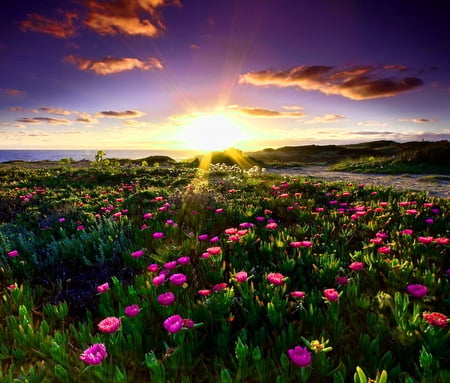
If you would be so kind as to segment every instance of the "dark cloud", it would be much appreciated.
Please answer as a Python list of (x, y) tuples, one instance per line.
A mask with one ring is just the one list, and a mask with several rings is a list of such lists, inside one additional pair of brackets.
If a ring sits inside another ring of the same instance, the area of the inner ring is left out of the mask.
[(101, 117), (120, 118), (134, 118), (143, 116), (145, 113), (140, 111), (132, 110), (128, 110), (126, 111), (103, 111), (96, 114), (96, 117)]
[(400, 119), (397, 121), (404, 122), (422, 123), (429, 123), (437, 121), (433, 119), (423, 118), (410, 118), (408, 119)]
[(54, 37), (59, 38), (66, 38), (71, 37), (76, 33), (76, 28), (74, 24), (74, 20), (78, 17), (76, 13), (68, 12), (64, 14), (65, 19), (61, 21), (57, 21), (38, 14), (29, 14), (26, 20), (22, 21), (20, 25), (22, 31), (30, 31), (43, 33), (48, 34)]
[(398, 65), (379, 67), (371, 66), (362, 66), (345, 69), (339, 69), (335, 67), (327, 66), (299, 66), (288, 70), (280, 71), (266, 70), (251, 72), (241, 75), (239, 82), (259, 86), (296, 87), (307, 91), (316, 90), (328, 95), (339, 95), (354, 100), (363, 100), (396, 96), (397, 94), (415, 89), (423, 85), (423, 81), (419, 78), (413, 77), (396, 78), (395, 76), (399, 69)]
[(86, 71), (90, 71), (102, 75), (108, 75), (136, 69), (147, 71), (147, 70), (158, 69), (162, 70), (164, 68), (162, 62), (155, 58), (150, 58), (144, 61), (142, 61), (136, 58), (120, 58), (108, 57), (98, 60), (85, 59), (74, 55), (65, 57), (65, 61), (75, 65), (79, 70)]
[(115, 0), (109, 1), (91, 0), (87, 0), (88, 15), (84, 23), (90, 28), (103, 35), (114, 35), (119, 33), (131, 35), (142, 35), (150, 37), (157, 37), (163, 33), (165, 28), (159, 8), (169, 5), (180, 5), (179, 0)]
[(67, 119), (59, 119), (47, 117), (37, 117), (29, 118), (25, 117), (25, 118), (18, 119), (17, 122), (19, 122), (27, 124), (39, 124), (64, 125), (68, 125), (72, 123), (72, 121)]

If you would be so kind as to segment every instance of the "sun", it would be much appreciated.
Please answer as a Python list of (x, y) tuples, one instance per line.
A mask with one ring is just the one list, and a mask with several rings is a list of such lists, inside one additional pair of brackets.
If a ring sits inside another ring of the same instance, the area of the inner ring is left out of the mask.
[(248, 138), (244, 128), (231, 118), (223, 114), (196, 114), (191, 116), (182, 124), (180, 133), (177, 136), (178, 140), (182, 141), (185, 148), (206, 151), (223, 150), (230, 147), (237, 146), (241, 142)]

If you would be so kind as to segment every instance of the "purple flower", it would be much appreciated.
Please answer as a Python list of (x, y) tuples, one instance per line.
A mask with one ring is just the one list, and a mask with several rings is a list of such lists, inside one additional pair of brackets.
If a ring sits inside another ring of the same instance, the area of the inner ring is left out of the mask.
[(10, 251), (7, 253), (9, 257), (15, 257), (19, 255), (19, 254), (18, 250), (14, 250)]
[(131, 256), (135, 258), (139, 258), (143, 256), (144, 255), (144, 251), (143, 250), (139, 250), (134, 252), (133, 253), (132, 251)]
[(295, 348), (291, 349), (288, 350), (288, 355), (292, 362), (298, 366), (301, 367), (306, 367), (310, 365), (312, 360), (311, 354), (307, 348), (306, 347), (296, 346)]
[(176, 314), (169, 317), (165, 320), (163, 324), (165, 329), (169, 332), (172, 333), (176, 333), (180, 331), (183, 326), (183, 319), (180, 315)]
[(182, 256), (177, 259), (177, 262), (182, 265), (186, 265), (190, 263), (190, 257), (188, 256)]
[(175, 297), (174, 293), (170, 292), (166, 292), (161, 294), (160, 294), (157, 299), (160, 304), (164, 306), (166, 306), (170, 305), (175, 301)]
[(416, 298), (421, 298), (425, 297), (428, 291), (427, 287), (423, 285), (419, 284), (411, 284), (407, 286), (407, 292), (412, 296)]
[(198, 236), (198, 238), (200, 241), (204, 241), (208, 239), (208, 234), (202, 234)]
[(158, 239), (160, 239), (164, 237), (164, 233), (160, 232), (157, 232), (153, 233), (153, 238)]
[(86, 363), (92, 365), (97, 365), (101, 363), (107, 356), (108, 354), (107, 355), (105, 344), (101, 343), (98, 343), (94, 344), (88, 348), (80, 355), (80, 359)]
[(176, 273), (169, 277), (169, 281), (176, 286), (180, 286), (184, 284), (187, 280), (187, 276), (181, 273)]
[(164, 265), (164, 266), (167, 270), (171, 270), (175, 268), (177, 265), (177, 261), (169, 261), (171, 262), (166, 262)]

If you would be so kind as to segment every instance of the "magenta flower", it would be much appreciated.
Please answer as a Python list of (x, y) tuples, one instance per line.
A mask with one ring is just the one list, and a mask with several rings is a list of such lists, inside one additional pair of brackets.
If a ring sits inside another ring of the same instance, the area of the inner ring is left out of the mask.
[(399, 232), (399, 233), (403, 235), (408, 235), (410, 236), (414, 234), (414, 231), (411, 229), (405, 229)]
[(432, 236), (428, 236), (426, 237), (418, 237), (418, 241), (422, 243), (423, 244), (429, 244), (433, 242), (434, 238)]
[(295, 348), (291, 349), (288, 350), (288, 355), (292, 362), (298, 366), (301, 367), (307, 367), (311, 364), (312, 358), (310, 351), (305, 347), (297, 346)]
[(144, 219), (148, 219), (152, 218), (152, 213), (144, 213), (143, 217)]
[(187, 276), (181, 273), (177, 273), (175, 274), (174, 274), (169, 277), (169, 281), (176, 286), (182, 286), (187, 280)]
[(97, 365), (101, 363), (107, 356), (108, 354), (107, 355), (105, 344), (101, 343), (97, 343), (92, 345), (88, 348), (80, 355), (80, 359), (86, 363), (92, 365)]
[(212, 290), (206, 289), (202, 289), (197, 292), (199, 295), (204, 297), (209, 296), (212, 292)]
[(248, 276), (247, 272), (243, 271), (239, 271), (241, 272), (237, 272), (235, 276), (236, 280), (238, 283), (242, 283), (248, 280)]
[(273, 222), (269, 223), (265, 226), (265, 227), (270, 230), (273, 230), (277, 228), (278, 227), (277, 223)]
[(156, 232), (152, 234), (153, 238), (158, 239), (160, 239), (164, 237), (164, 233), (160, 232)]
[(147, 269), (151, 272), (156, 272), (160, 269), (159, 268), (158, 264), (151, 264), (147, 266)]
[(206, 241), (208, 238), (209, 237), (208, 234), (202, 234), (198, 236), (198, 239), (201, 241)]
[(98, 286), (97, 287), (97, 291), (98, 293), (102, 293), (106, 292), (109, 288), (109, 284), (107, 283), (103, 283), (105, 284), (102, 284)]
[(170, 305), (175, 301), (175, 297), (174, 293), (170, 292), (166, 292), (161, 294), (160, 294), (157, 299), (160, 304), (164, 306), (166, 306)]
[(218, 283), (213, 286), (213, 288), (215, 292), (219, 292), (224, 289), (227, 288), (227, 284), (225, 283)]
[(212, 243), (218, 242), (219, 241), (219, 237), (217, 236), (215, 236), (211, 238), (209, 242)]
[(292, 291), (290, 294), (290, 296), (294, 298), (298, 298), (300, 299), (304, 298), (306, 294), (304, 293), (306, 292), (300, 291)]
[(194, 322), (192, 319), (190, 319), (186, 318), (188, 319), (183, 319), (183, 327), (187, 329), (189, 329), (193, 327), (195, 323)]
[(423, 285), (419, 284), (411, 284), (407, 286), (407, 292), (412, 296), (416, 298), (421, 298), (425, 297), (428, 291), (427, 287)]
[(14, 250), (10, 251), (7, 253), (9, 257), (15, 257), (19, 255), (19, 254), (18, 250)]
[(106, 333), (113, 333), (117, 331), (120, 327), (121, 323), (121, 319), (116, 317), (108, 317), (99, 322), (98, 325), (97, 325), (100, 331)]
[(435, 243), (439, 245), (445, 246), (449, 244), (450, 243), (450, 239), (448, 238), (443, 237), (439, 237), (439, 238), (434, 239)]
[(282, 285), (284, 282), (284, 278), (283, 274), (279, 273), (269, 273), (267, 277), (267, 279), (271, 284), (276, 285)]
[(133, 253), (132, 251), (131, 256), (135, 258), (139, 258), (143, 256), (144, 254), (144, 250), (139, 250), (134, 252)]
[(360, 262), (352, 262), (349, 266), (350, 269), (354, 271), (359, 271), (363, 269), (364, 265), (364, 263)]
[(140, 310), (141, 310), (139, 306), (135, 304), (125, 307), (124, 311), (125, 315), (129, 317), (133, 317), (139, 314)]
[(190, 263), (190, 257), (188, 256), (182, 256), (177, 259), (177, 262), (182, 265), (186, 265)]
[(382, 254), (389, 254), (391, 252), (391, 248), (387, 246), (383, 246), (377, 249), (378, 254), (379, 253)]
[(171, 270), (175, 268), (177, 265), (178, 264), (177, 261), (169, 261), (171, 262), (166, 262), (164, 265), (164, 266), (167, 270)]
[(328, 302), (332, 302), (338, 300), (339, 296), (338, 292), (334, 289), (325, 289), (323, 293)]
[(338, 276), (340, 277), (336, 277), (336, 282), (340, 285), (347, 285), (348, 283), (348, 277), (346, 276)]
[(164, 321), (163, 325), (166, 330), (171, 333), (176, 333), (180, 331), (183, 326), (183, 319), (180, 315), (176, 314), (169, 317)]

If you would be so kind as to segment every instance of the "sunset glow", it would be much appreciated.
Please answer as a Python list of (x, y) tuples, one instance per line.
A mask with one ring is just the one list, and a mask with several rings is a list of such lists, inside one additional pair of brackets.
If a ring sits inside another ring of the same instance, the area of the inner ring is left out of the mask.
[(249, 138), (243, 128), (237, 122), (223, 114), (203, 114), (194, 116), (189, 118), (185, 125), (180, 127), (180, 133), (176, 136), (182, 143), (184, 149), (195, 149), (204, 151), (221, 150), (235, 146), (241, 146), (242, 142)]

